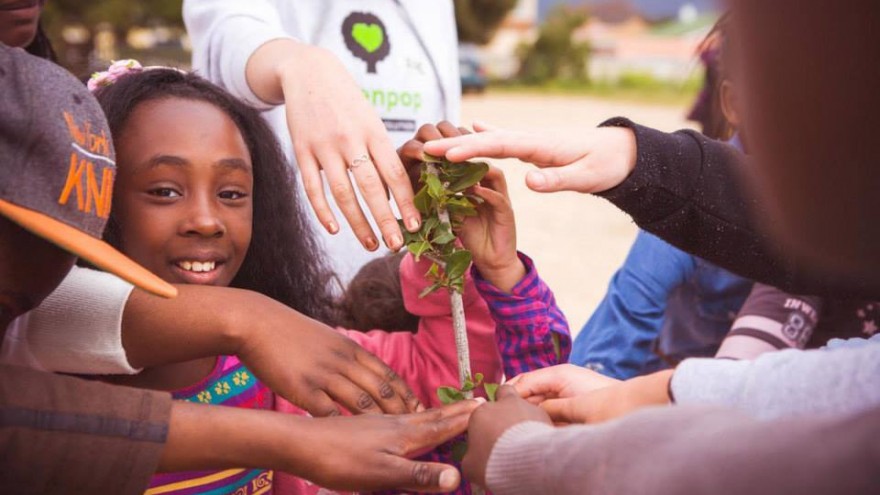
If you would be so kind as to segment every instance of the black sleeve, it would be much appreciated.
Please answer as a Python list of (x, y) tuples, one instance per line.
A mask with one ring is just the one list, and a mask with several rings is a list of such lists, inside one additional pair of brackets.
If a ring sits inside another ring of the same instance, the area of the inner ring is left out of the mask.
[(635, 169), (625, 181), (616, 187), (599, 194), (630, 215), (641, 228), (658, 236), (677, 247), (745, 277), (795, 293), (815, 295), (872, 298), (880, 294), (880, 282), (842, 280), (820, 275), (808, 266), (797, 264), (778, 251), (767, 234), (769, 219), (759, 195), (743, 180), (749, 166), (755, 166), (734, 148), (690, 130), (666, 133), (635, 124), (625, 118), (617, 118), (604, 122), (603, 126), (627, 127), (633, 130), (637, 139), (638, 153)]

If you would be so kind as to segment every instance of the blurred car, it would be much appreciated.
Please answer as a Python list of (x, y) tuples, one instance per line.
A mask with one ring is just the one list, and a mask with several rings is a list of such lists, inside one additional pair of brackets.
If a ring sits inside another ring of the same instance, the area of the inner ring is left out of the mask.
[(476, 56), (469, 54), (462, 50), (459, 57), (461, 85), (462, 93), (481, 93), (485, 90), (487, 83), (487, 79), (484, 68)]

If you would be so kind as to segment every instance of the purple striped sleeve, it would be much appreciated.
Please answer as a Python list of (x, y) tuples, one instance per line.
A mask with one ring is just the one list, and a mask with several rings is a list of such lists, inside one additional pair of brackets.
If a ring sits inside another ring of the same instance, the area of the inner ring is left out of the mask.
[(526, 275), (512, 290), (510, 294), (502, 292), (482, 277), (476, 267), (472, 267), (472, 274), (478, 290), (489, 307), (491, 314), (497, 325), (496, 337), (504, 368), (505, 375), (508, 379), (525, 372), (567, 362), (571, 348), (571, 337), (567, 320), (557, 305), (552, 291), (538, 275), (533, 262), (527, 255), (517, 253), (526, 268)]

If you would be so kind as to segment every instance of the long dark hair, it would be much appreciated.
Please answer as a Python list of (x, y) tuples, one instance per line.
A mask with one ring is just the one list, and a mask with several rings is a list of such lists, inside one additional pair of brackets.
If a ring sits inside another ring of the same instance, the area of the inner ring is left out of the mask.
[[(294, 175), (270, 127), (256, 111), (217, 86), (196, 75), (182, 73), (172, 69), (152, 69), (126, 75), (114, 83), (98, 90), (96, 96), (106, 114), (112, 135), (117, 139), (123, 135), (127, 120), (138, 105), (148, 101), (169, 98), (179, 98), (206, 102), (218, 108), (228, 115), (241, 132), (251, 156), (254, 178), (253, 231), (251, 243), (243, 264), (230, 286), (256, 291), (281, 302), (308, 316), (332, 325), (336, 323), (336, 306), (331, 285), (337, 280), (324, 258), (319, 244), (299, 200)], [(119, 226), (111, 212), (105, 237), (109, 243), (119, 246)]]
[(34, 38), (24, 49), (32, 55), (57, 63), (57, 55), (43, 27), (42, 22), (37, 25), (37, 30)]
[(720, 17), (697, 48), (697, 53), (706, 70), (704, 85), (688, 117), (691, 120), (699, 122), (702, 126), (702, 134), (714, 139), (729, 139), (734, 131), (724, 116), (721, 106), (721, 86), (725, 79), (730, 78), (729, 59), (730, 44), (729, 39), (730, 12), (726, 12)]

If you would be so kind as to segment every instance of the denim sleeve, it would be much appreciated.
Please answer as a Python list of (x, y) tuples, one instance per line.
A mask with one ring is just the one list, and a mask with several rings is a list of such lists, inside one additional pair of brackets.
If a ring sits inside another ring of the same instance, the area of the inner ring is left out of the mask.
[(576, 338), (571, 355), (571, 362), (619, 379), (626, 379), (637, 375), (648, 365), (660, 360), (652, 351), (652, 344), (657, 337), (662, 326), (669, 293), (688, 278), (695, 268), (694, 258), (647, 232), (640, 231), (623, 265), (612, 278), (606, 295)]

